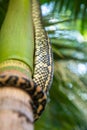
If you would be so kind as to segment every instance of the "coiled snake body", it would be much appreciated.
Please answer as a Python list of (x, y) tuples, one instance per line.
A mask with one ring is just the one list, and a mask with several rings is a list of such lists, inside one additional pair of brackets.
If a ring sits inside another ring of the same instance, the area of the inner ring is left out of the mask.
[(15, 76), (11, 74), (12, 75), (0, 75), (0, 85), (1, 87), (11, 85), (9, 86), (13, 86), (21, 88), (31, 95), (33, 102), (34, 106), (33, 104), (34, 116), (35, 120), (38, 119), (44, 109), (44, 108), (46, 104), (47, 96), (48, 91), (49, 93), (49, 88), (50, 88), (53, 76), (53, 61), (51, 45), (50, 45), (48, 37), (42, 25), (41, 16), (40, 6), (38, 2), (38, 0), (32, 0), (32, 16), (34, 29), (35, 39), (35, 52), (34, 67), (33, 80), (34, 81), (31, 81), (23, 77), (18, 77), (16, 74)]

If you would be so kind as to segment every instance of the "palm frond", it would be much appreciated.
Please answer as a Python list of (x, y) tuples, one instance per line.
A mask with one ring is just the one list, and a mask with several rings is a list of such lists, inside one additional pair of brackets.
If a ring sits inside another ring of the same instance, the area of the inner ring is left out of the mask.
[[(53, 8), (51, 12), (51, 13), (57, 17), (59, 16), (63, 17), (64, 16), (68, 16), (63, 18), (65, 19), (63, 19), (61, 20), (66, 22), (67, 19), (70, 20), (76, 21), (81, 20), (81, 26), (80, 24), (81, 30), (82, 30), (86, 28), (87, 16), (87, 10), (86, 12), (87, 8), (87, 4), (86, 0), (81, 1), (83, 0), (76, 0), (78, 1), (72, 0), (74, 1), (70, 0), (65, 0), (67, 1), (61, 0), (52, 0), (49, 2), (50, 1), (46, 1), (46, 4), (47, 2), (49, 6), (50, 3), (53, 3)], [(42, 0), (42, 2), (43, 4), (43, 0)], [(44, 2), (45, 4), (45, 0)]]
[[(87, 112), (86, 113), (87, 106), (87, 102), (86, 104), (87, 98), (87, 87), (86, 89), (87, 83), (87, 54), (87, 36), (86, 31), (87, 33), (87, 28), (85, 29), (86, 28), (83, 29), (83, 26), (86, 27), (86, 24), (83, 25), (82, 20), (83, 13), (82, 8), (84, 11), (83, 6), (87, 3), (80, 1), (82, 0), (78, 1), (65, 0), (67, 1), (61, 0), (57, 0), (53, 1), (50, 1), (56, 4), (53, 4), (53, 10), (47, 15), (43, 16), (43, 20), (46, 30), (48, 33), (51, 41), (54, 54), (55, 65), (54, 78), (53, 83), (50, 94), (50, 102), (49, 102), (45, 112), (40, 121), (36, 123), (36, 129), (45, 130), (51, 129), (58, 130), (56, 129), (63, 130), (86, 130), (87, 128), (87, 120), (86, 116)], [(86, 16), (85, 14), (84, 20), (86, 23)], [(84, 30), (84, 36), (82, 33), (82, 29)], [(47, 8), (50, 3), (49, 1), (47, 5)]]

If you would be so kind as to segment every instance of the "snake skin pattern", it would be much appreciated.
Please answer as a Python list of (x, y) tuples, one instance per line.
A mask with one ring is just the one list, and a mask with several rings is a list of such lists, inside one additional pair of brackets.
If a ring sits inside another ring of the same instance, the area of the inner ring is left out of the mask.
[(43, 91), (46, 93), (50, 92), (49, 91), (50, 86), (51, 86), (53, 75), (53, 59), (51, 45), (50, 45), (48, 37), (42, 25), (41, 15), (40, 6), (37, 0), (32, 0), (32, 13), (34, 26), (35, 36), (35, 59), (34, 64), (35, 62), (34, 70), (33, 79), (35, 83), (41, 87), (42, 87)]
[(42, 91), (41, 87), (36, 85), (36, 83), (32, 82), (32, 80), (30, 81), (29, 79), (22, 77), (16, 76), (18, 75), (11, 74), (5, 75), (7, 74), (1, 74), (0, 77), (0, 87), (6, 87), (8, 86), (13, 87), (20, 88), (25, 91), (31, 96), (33, 103), (31, 103), (31, 104), (33, 108), (34, 116), (34, 120), (37, 120), (41, 114), (44, 109), (44, 107), (46, 104), (46, 98), (47, 98), (45, 93)]
[(34, 120), (37, 120), (41, 114), (45, 107), (47, 100), (47, 95), (49, 91), (52, 82), (53, 74), (53, 59), (51, 45), (50, 45), (48, 37), (42, 25), (41, 16), (40, 6), (38, 2), (38, 0), (32, 0), (32, 16), (34, 29), (35, 39), (35, 54), (34, 65), (33, 80), (30, 80), (26, 78), (17, 76), (18, 75), (12, 74), (7, 74), (9, 75), (1, 74), (0, 77), (0, 87), (8, 86), (20, 88), (27, 92), (31, 97), (33, 102), (32, 105), (34, 113)]

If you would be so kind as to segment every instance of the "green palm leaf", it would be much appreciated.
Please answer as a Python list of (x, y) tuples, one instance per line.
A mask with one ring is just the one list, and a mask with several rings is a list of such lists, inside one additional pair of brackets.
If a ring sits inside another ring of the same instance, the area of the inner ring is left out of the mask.
[[(86, 90), (87, 82), (87, 68), (87, 40), (86, 36), (87, 38), (86, 30), (87, 32), (86, 18), (87, 20), (85, 8), (87, 8), (85, 1), (73, 1), (65, 0), (67, 1), (61, 0), (56, 0), (54, 1), (48, 2), (47, 4), (42, 5), (42, 11), (45, 11), (44, 8), (49, 8), (51, 3), (52, 2), (53, 8), (52, 10), (51, 8), (48, 14), (43, 16), (43, 21), (46, 29), (49, 35), (51, 41), (54, 54), (55, 67), (53, 84), (50, 93), (50, 102), (49, 102), (46, 110), (44, 113), (43, 118), (42, 118), (38, 121), (36, 125), (36, 129), (45, 130), (51, 129), (56, 130), (86, 130), (87, 128), (87, 121), (86, 117), (87, 111), (86, 113), (87, 105), (86, 101), (87, 95), (87, 88)], [(84, 8), (82, 10), (82, 7), (86, 7)], [(83, 21), (84, 18), (84, 23)]]

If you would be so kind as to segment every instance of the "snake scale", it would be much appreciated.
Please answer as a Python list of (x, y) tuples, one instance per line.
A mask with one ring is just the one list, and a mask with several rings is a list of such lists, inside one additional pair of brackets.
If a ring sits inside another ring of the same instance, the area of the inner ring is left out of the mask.
[(32, 17), (34, 29), (35, 39), (35, 53), (34, 58), (35, 56), (34, 63), (34, 70), (33, 75), (32, 77), (33, 81), (25, 78), (23, 77), (24, 76), (20, 77), (16, 75), (11, 74), (5, 75), (6, 74), (0, 75), (0, 87), (6, 86), (11, 85), (9, 86), (14, 86), (20, 88), (21, 88), (27, 92), (27, 93), (31, 95), (33, 102), (34, 117), (35, 120), (38, 119), (45, 107), (47, 100), (47, 96), (52, 82), (53, 74), (53, 58), (51, 45), (50, 45), (48, 37), (43, 27), (42, 22), (40, 6), (38, 0), (32, 0)]

